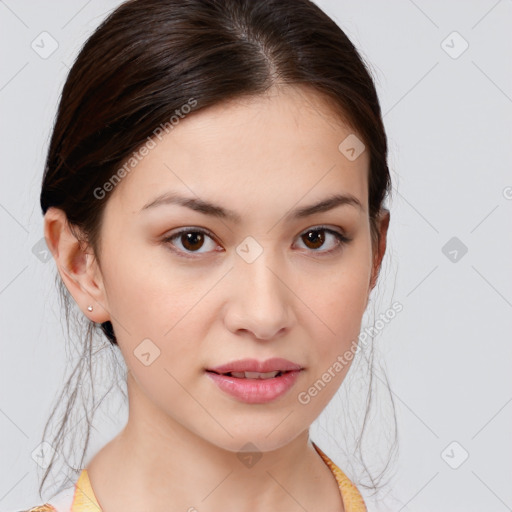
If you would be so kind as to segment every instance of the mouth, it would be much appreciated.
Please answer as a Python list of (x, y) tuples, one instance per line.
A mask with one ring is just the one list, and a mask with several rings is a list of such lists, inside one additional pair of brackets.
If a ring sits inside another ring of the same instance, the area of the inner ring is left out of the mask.
[(284, 370), (277, 370), (264, 372), (250, 371), (222, 371), (206, 369), (205, 373), (221, 391), (230, 396), (238, 401), (250, 404), (260, 404), (272, 402), (287, 394), (293, 388), (303, 369), (302, 367), (298, 369)]
[(208, 372), (235, 378), (242, 379), (258, 379), (265, 380), (280, 377), (291, 372), (292, 371), (283, 371), (261, 372), (227, 372), (221, 373), (210, 370), (205, 370)]
[(275, 357), (262, 361), (255, 359), (242, 359), (223, 364), (219, 366), (210, 367), (205, 369), (210, 372), (225, 376), (244, 379), (269, 379), (282, 376), (293, 371), (299, 371), (303, 369), (301, 365), (286, 359), (277, 357)]

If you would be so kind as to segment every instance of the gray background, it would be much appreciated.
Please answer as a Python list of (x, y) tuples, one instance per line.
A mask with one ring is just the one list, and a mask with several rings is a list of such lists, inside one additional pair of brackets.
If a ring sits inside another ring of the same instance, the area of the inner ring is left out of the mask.
[[(511, 379), (512, 345), (510, 338), (512, 323), (512, 69), (512, 1), (355, 1), (324, 0), (316, 2), (342, 27), (369, 64), (376, 81), (389, 140), (393, 190), (388, 251), (368, 321), (398, 300), (404, 308), (375, 339), (378, 357), (387, 370), (397, 411), (400, 446), (387, 490), (375, 501), (368, 498), (369, 510), (499, 512), (512, 509), (512, 386)], [(42, 218), (38, 201), (43, 165), (58, 99), (67, 72), (84, 40), (119, 1), (55, 1), (48, 2), (0, 0), (0, 46), (2, 50), (0, 89), (2, 163), (0, 195), (1, 250), (0, 301), (1, 328), (0, 409), (0, 511), (12, 511), (38, 504), (37, 485), (41, 469), (31, 457), (41, 440), (42, 427), (64, 378), (66, 362), (70, 356), (54, 282), (55, 266), (41, 248)], [(344, 453), (339, 418), (345, 413), (337, 396), (312, 428), (312, 438), (351, 476), (351, 454)], [(126, 417), (108, 405), (96, 426), (91, 454), (105, 443), (123, 424)], [(377, 422), (373, 437), (388, 428)], [(59, 46), (49, 57), (52, 42), (45, 30)], [(367, 461), (381, 449), (378, 440)]]

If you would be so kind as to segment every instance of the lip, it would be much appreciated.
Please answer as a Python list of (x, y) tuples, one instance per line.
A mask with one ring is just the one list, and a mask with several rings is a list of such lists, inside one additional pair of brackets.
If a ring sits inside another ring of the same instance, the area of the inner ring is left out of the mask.
[[(206, 369), (206, 373), (221, 390), (241, 401), (247, 403), (266, 403), (275, 400), (288, 392), (294, 385), (300, 373), (304, 368), (300, 365), (283, 358), (271, 358), (264, 361), (259, 361), (255, 359), (243, 359), (230, 362), (226, 364)], [(274, 371), (287, 372), (277, 377), (266, 379), (250, 379), (240, 378), (221, 374), (231, 372), (252, 372), (265, 373)]]
[(206, 369), (206, 373), (221, 390), (239, 400), (243, 402), (252, 404), (265, 403), (275, 400), (285, 394), (292, 388), (296, 381), (301, 370), (295, 370), (289, 371), (278, 377), (267, 379), (248, 379), (218, 374)]
[(286, 359), (280, 358), (271, 358), (261, 362), (255, 359), (243, 359), (230, 362), (226, 364), (211, 368), (207, 368), (207, 371), (218, 373), (239, 372), (256, 372), (263, 373), (275, 371), (296, 371), (304, 369), (301, 365), (292, 362)]

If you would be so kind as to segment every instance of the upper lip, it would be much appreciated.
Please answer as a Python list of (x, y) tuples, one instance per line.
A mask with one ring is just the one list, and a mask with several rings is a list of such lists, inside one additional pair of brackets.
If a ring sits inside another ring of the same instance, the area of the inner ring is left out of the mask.
[(302, 366), (282, 358), (273, 358), (263, 361), (259, 361), (255, 359), (245, 359), (233, 361), (226, 364), (207, 369), (207, 371), (212, 371), (218, 373), (241, 372), (254, 372), (263, 373), (277, 371), (282, 371), (303, 370)]

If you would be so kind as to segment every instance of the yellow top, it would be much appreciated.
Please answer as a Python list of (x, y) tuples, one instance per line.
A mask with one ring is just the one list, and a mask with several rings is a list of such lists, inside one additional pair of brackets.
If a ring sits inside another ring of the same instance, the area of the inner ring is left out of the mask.
[[(28, 512), (101, 512), (101, 508), (94, 494), (88, 475), (87, 470), (83, 469), (75, 486), (73, 500), (70, 510), (58, 510), (53, 506), (48, 504), (30, 509)], [(344, 473), (315, 443), (312, 443), (316, 450), (331, 470), (338, 484), (345, 512), (367, 512), (365, 504), (361, 495), (356, 487)]]

